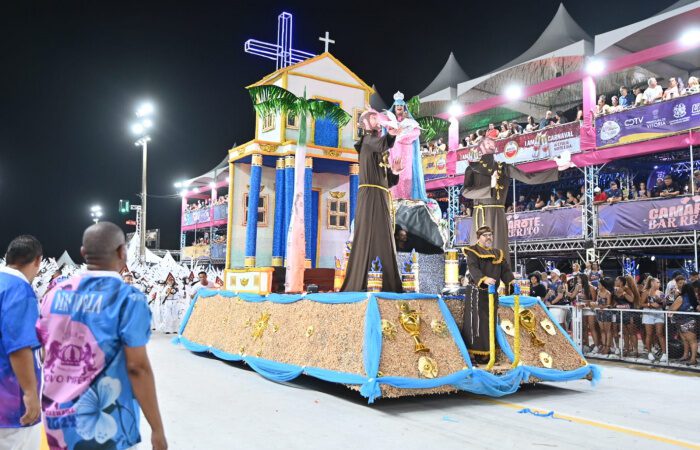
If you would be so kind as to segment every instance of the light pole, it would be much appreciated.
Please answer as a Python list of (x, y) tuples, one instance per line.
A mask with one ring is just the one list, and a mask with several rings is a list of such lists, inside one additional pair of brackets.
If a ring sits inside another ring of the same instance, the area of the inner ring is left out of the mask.
[(147, 201), (147, 149), (148, 143), (151, 139), (149, 131), (154, 125), (152, 118), (155, 109), (152, 103), (148, 102), (142, 104), (137, 108), (136, 113), (137, 121), (130, 126), (132, 131), (138, 138), (134, 145), (142, 147), (142, 168), (141, 219), (139, 233), (140, 241), (139, 254), (141, 263), (145, 263), (146, 233), (147, 228), (146, 223)]
[(102, 209), (100, 205), (94, 205), (90, 208), (90, 212), (92, 219), (94, 223), (98, 223), (103, 213), (102, 214)]

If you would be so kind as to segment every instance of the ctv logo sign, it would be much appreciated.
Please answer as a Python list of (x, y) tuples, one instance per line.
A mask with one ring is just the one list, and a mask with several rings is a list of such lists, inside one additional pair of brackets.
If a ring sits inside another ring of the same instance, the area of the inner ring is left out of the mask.
[(644, 121), (644, 117), (635, 117), (625, 120), (624, 124), (628, 127), (638, 125), (642, 125)]

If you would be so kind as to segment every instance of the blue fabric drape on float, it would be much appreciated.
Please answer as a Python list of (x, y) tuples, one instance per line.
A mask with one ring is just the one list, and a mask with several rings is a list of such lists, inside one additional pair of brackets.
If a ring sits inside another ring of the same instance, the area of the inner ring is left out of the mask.
[(277, 159), (276, 166), (275, 189), (275, 202), (273, 240), (273, 245), (272, 254), (273, 260), (272, 262), (273, 266), (281, 266), (285, 252), (285, 248), (283, 244), (284, 227), (285, 197), (285, 187), (284, 158), (282, 157)]
[[(289, 381), (302, 374), (341, 384), (359, 385), (361, 394), (371, 403), (381, 396), (381, 384), (407, 389), (435, 388), (439, 386), (450, 385), (458, 389), (478, 394), (498, 397), (514, 393), (522, 383), (533, 377), (543, 381), (564, 381), (580, 379), (590, 375), (594, 386), (600, 379), (600, 371), (596, 366), (587, 365), (571, 371), (565, 371), (521, 365), (502, 374), (498, 375), (473, 367), (456, 324), (441, 296), (423, 294), (367, 293), (347, 293), (292, 295), (272, 294), (268, 296), (249, 294), (238, 294), (227, 291), (212, 291), (203, 289), (199, 291), (186, 313), (180, 328), (179, 336), (173, 339), (174, 344), (181, 343), (186, 348), (195, 352), (209, 352), (226, 361), (243, 361), (263, 376), (274, 381)], [(365, 375), (344, 373), (320, 368), (301, 367), (246, 355), (229, 354), (218, 349), (191, 342), (182, 335), (197, 300), (217, 295), (229, 298), (237, 298), (249, 302), (266, 302), (286, 304), (304, 300), (333, 304), (367, 301), (363, 351)], [(377, 377), (382, 347), (381, 318), (378, 305), (378, 300), (401, 300), (430, 299), (437, 300), (447, 326), (464, 359), (466, 368), (460, 371), (433, 379), (425, 379), (402, 377)], [(499, 325), (497, 329), (497, 338), (506, 356), (512, 360), (513, 354)], [(547, 311), (539, 299), (526, 296), (520, 296), (521, 307), (526, 308), (539, 304)], [(499, 297), (499, 303), (504, 306), (512, 306), (513, 296)], [(561, 332), (573, 343), (564, 330), (558, 327)]]
[(286, 259), (287, 241), (292, 212), (294, 188), (294, 172), (295, 160), (294, 156), (287, 156), (285, 159), (285, 197), (284, 206), (285, 210), (284, 217), (284, 224), (282, 238), (283, 251)]
[(304, 175), (304, 196), (305, 248), (305, 257), (310, 263), (310, 267), (315, 267), (315, 249), (316, 245), (314, 229), (316, 221), (313, 220), (313, 212), (312, 208), (313, 204), (312, 198), (313, 166), (312, 168), (313, 159), (307, 157)]
[(246, 232), (245, 255), (245, 266), (255, 266), (256, 247), (257, 239), (258, 215), (258, 210), (260, 195), (260, 190), (262, 170), (262, 156), (254, 153), (251, 157), (251, 167), (250, 186), (248, 194), (248, 206)]
[(354, 219), (358, 193), (359, 187), (359, 164), (350, 164), (349, 183), (349, 217), (348, 224), (352, 223)]

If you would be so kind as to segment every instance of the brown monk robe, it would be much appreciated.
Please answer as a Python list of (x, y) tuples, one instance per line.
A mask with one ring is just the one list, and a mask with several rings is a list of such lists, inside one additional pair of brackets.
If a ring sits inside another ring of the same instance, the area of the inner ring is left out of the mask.
[(346, 276), (340, 291), (349, 292), (367, 291), (367, 275), (371, 262), (378, 256), (382, 264), (384, 292), (403, 292), (398, 266), (394, 237), (394, 227), (391, 210), (392, 206), (391, 198), (388, 188), (394, 186), (398, 181), (398, 175), (393, 174), (388, 162), (388, 151), (393, 145), (395, 137), (389, 134), (381, 136), (379, 130), (373, 129), (365, 134), (355, 146), (359, 154), (359, 188), (354, 223), (353, 241), (346, 271)]
[[(509, 262), (502, 250), (492, 248), (493, 236), (492, 230), (487, 226), (479, 228), (476, 232), (478, 239), (476, 244), (463, 248), (463, 252), (466, 257), (470, 284), (466, 288), (464, 318), (461, 333), (470, 354), (482, 360), (489, 355), (489, 302), (488, 285), (495, 285), (497, 289), (501, 281), (509, 288), (514, 278)], [(498, 308), (498, 294), (494, 293), (494, 315), (492, 325), (495, 328)]]
[[(508, 232), (508, 226), (505, 214), (505, 204), (508, 192), (513, 178), (527, 184), (539, 184), (557, 181), (559, 177), (557, 168), (550, 169), (536, 173), (526, 173), (511, 165), (499, 162), (495, 162), (493, 154), (482, 154), (480, 161), (470, 162), (464, 174), (464, 182), (461, 193), (465, 198), (474, 199), (473, 222), (468, 242), (476, 242), (476, 231), (479, 227), (488, 226), (494, 231), (494, 248), (505, 251), (505, 259), (509, 261)], [(496, 173), (496, 186), (491, 188), (492, 175)]]

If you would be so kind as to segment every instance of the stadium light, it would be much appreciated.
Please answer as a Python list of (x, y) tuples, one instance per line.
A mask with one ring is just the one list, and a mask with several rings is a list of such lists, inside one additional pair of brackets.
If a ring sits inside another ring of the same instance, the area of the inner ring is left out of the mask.
[(700, 43), (700, 28), (692, 28), (687, 30), (681, 35), (679, 39), (681, 43), (685, 46), (692, 46), (696, 45)]
[(136, 111), (136, 116), (140, 118), (143, 117), (147, 117), (151, 115), (155, 112), (155, 108), (153, 103), (151, 102), (142, 102), (144, 103), (140, 104)]
[(505, 90), (505, 96), (510, 100), (516, 100), (521, 98), (523, 94), (522, 89), (520, 86), (516, 85), (510, 85), (512, 86), (508, 86)]
[(449, 107), (448, 112), (451, 117), (456, 117), (462, 114), (462, 109), (460, 105), (456, 103), (454, 103)]
[(92, 219), (94, 223), (98, 223), (103, 214), (102, 209), (100, 205), (92, 205), (90, 209), (90, 214)]
[(605, 69), (605, 63), (603, 60), (596, 58), (592, 58), (587, 61), (586, 67), (586, 72), (590, 75), (594, 76), (599, 75), (603, 73)]

